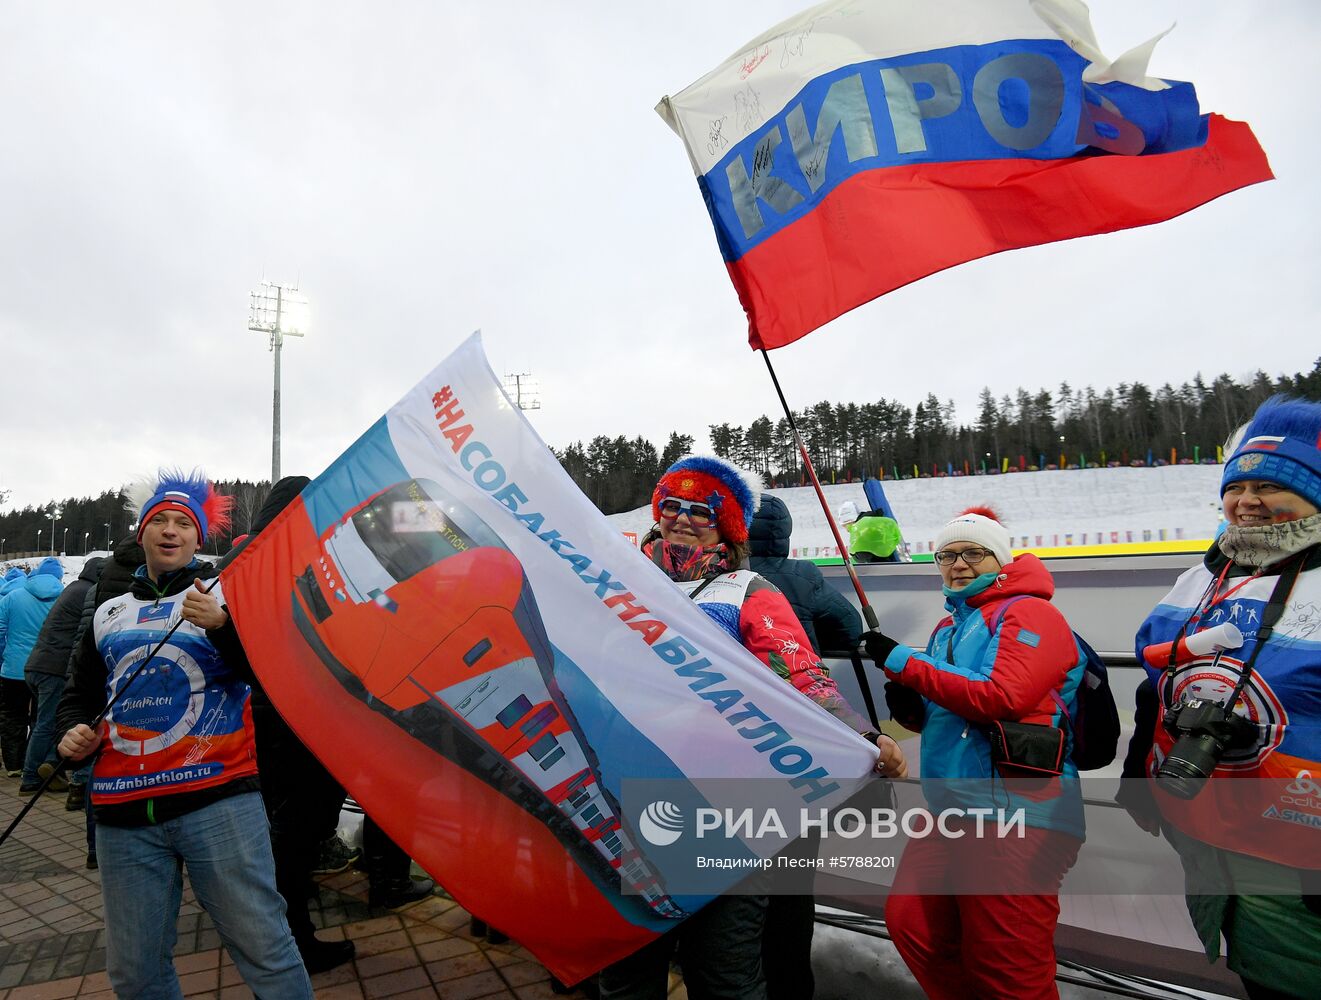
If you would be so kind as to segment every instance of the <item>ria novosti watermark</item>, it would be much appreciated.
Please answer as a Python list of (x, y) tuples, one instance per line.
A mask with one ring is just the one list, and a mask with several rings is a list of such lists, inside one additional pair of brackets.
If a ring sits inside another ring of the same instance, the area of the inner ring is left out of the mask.
[[(621, 784), (621, 818), (636, 846), (656, 868), (666, 891), (678, 894), (780, 891), (844, 895), (885, 891), (897, 878), (907, 886), (906, 853), (929, 854), (946, 840), (958, 845), (929, 880), (939, 884), (923, 891), (946, 893), (1058, 892), (1075, 895), (1132, 896), (1238, 892), (1289, 895), (1321, 893), (1321, 783), (1303, 771), (1272, 781), (1211, 782), (1191, 812), (1181, 812), (1145, 779), (1092, 778), (1014, 783), (995, 778), (901, 783), (861, 781), (852, 796), (830, 810), (785, 793), (783, 781), (625, 779)], [(1205, 873), (1185, 871), (1183, 854), (1199, 842), (1259, 860), (1205, 885)]]
[[(921, 806), (902, 810), (879, 807), (868, 810), (847, 806), (834, 810), (803, 807), (785, 817), (783, 810), (775, 809), (697, 807), (691, 834), (699, 840), (706, 838), (756, 840), (774, 838), (785, 841), (811, 836), (831, 836), (849, 840), (865, 837), (881, 841), (895, 838), (920, 839), (936, 834), (949, 839), (1026, 836), (1026, 811), (1022, 808), (1011, 810), (987, 807), (947, 808), (934, 813)], [(641, 836), (655, 847), (674, 845), (686, 831), (684, 811), (672, 801), (656, 800), (640, 813), (638, 826)]]

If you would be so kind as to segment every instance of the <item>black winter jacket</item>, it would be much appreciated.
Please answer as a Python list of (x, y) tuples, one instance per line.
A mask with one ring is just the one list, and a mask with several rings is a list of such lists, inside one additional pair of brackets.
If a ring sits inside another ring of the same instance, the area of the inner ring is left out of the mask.
[(87, 560), (77, 580), (67, 586), (56, 599), (44, 623), (25, 666), (25, 675), (46, 674), (62, 678), (66, 676), (71, 653), (80, 634), (80, 625), (88, 595), (95, 585), (105, 560), (100, 556)]
[(749, 533), (751, 555), (750, 568), (770, 580), (784, 593), (818, 654), (823, 650), (839, 651), (856, 649), (862, 632), (862, 623), (859, 614), (843, 596), (827, 584), (819, 568), (809, 560), (788, 559), (793, 518), (782, 501), (770, 494), (763, 494), (761, 505), (752, 522)]

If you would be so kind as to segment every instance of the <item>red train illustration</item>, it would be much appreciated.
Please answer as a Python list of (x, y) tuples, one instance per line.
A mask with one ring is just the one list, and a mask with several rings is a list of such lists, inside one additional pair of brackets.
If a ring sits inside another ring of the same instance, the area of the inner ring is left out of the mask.
[(469, 770), (545, 822), (584, 869), (609, 885), (629, 887), (655, 915), (678, 919), (686, 914), (668, 895), (620, 822), (621, 811), (600, 780), (598, 763), (555, 679), (553, 654), (529, 583), (518, 560), (479, 517), (426, 480), (409, 480), (392, 486), (368, 499), (323, 533), (294, 584), (294, 617), (302, 634), (340, 684), (423, 743)]

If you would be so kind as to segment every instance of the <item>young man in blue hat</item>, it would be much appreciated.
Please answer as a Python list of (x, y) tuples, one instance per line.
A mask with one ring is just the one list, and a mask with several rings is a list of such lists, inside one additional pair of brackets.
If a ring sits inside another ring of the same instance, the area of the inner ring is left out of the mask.
[[(205, 907), (248, 987), (259, 997), (312, 998), (310, 981), (288, 927), (283, 901), (276, 890), (267, 821), (259, 792), (247, 679), (252, 676), (218, 586), (204, 583), (216, 570), (194, 556), (211, 531), (224, 530), (231, 501), (197, 473), (165, 473), (140, 491), (138, 537), (146, 556), (129, 593), (102, 603), (76, 652), (71, 682), (59, 707), (60, 755), (79, 762), (98, 752), (90, 783), (106, 922), (108, 974), (118, 996), (175, 998), (181, 995), (172, 959), (185, 867), (198, 900)], [(96, 730), (90, 727), (106, 703), (119, 696)], [(163, 646), (156, 648), (177, 621), (178, 627)]]

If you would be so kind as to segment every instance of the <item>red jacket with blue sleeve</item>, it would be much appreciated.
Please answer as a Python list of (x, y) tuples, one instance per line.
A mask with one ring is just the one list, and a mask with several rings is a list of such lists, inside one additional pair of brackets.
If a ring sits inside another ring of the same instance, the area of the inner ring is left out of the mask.
[[(933, 807), (967, 806), (973, 797), (979, 806), (992, 804), (990, 744), (977, 727), (997, 720), (1068, 726), (1052, 693), (1073, 713), (1085, 661), (1066, 619), (1050, 602), (1055, 588), (1049, 572), (1036, 556), (1024, 553), (1013, 560), (982, 590), (975, 583), (947, 599), (948, 617), (938, 624), (923, 653), (903, 644), (896, 647), (882, 664), (887, 676), (917, 691), (925, 700), (921, 750), (921, 775), (925, 783), (963, 779), (989, 779), (958, 786), (927, 784), (924, 789)], [(1021, 802), (1028, 810), (1028, 824), (1083, 835), (1083, 818), (1076, 769), (1066, 754), (1064, 769), (1065, 793), (1048, 802)], [(1001, 791), (998, 806), (1006, 801)]]

